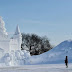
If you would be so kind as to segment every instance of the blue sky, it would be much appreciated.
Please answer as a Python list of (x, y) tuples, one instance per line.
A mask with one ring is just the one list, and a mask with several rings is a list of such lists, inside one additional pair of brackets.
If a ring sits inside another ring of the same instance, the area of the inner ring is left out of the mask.
[(72, 0), (0, 0), (0, 16), (2, 16), (4, 21), (5, 21), (5, 25), (7, 29), (7, 32), (11, 33), (14, 32), (17, 25), (18, 24), (20, 26), (21, 32), (28, 33), (34, 33), (39, 35), (42, 36), (46, 35), (50, 40), (53, 45), (56, 45), (63, 41), (68, 39), (72, 39)]

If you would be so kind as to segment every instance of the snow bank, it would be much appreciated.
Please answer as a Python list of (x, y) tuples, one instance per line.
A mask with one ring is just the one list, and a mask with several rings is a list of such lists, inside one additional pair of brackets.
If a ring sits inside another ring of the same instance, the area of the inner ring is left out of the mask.
[(23, 51), (16, 50), (18, 51), (13, 52), (15, 51), (11, 51), (11, 53), (6, 53), (3, 55), (4, 56), (0, 58), (0, 66), (11, 66), (24, 65), (30, 63), (28, 62), (30, 57), (30, 53), (25, 50)]
[(57, 46), (49, 51), (44, 53), (40, 55), (34, 56), (30, 56), (30, 53), (25, 50), (24, 51), (20, 51), (18, 50), (14, 52), (15, 51), (11, 51), (11, 53), (5, 53), (4, 55), (3, 50), (0, 49), (0, 53), (2, 53), (2, 55), (0, 55), (0, 66), (12, 66), (25, 65), (31, 65), (35, 64), (33, 65), (38, 64), (53, 64), (60, 63), (64, 63), (65, 57), (68, 56), (68, 59), (69, 63), (72, 63), (72, 41), (71, 40), (67, 40), (61, 43)]
[(72, 63), (72, 40), (67, 40), (61, 43), (57, 46), (51, 50), (47, 52), (37, 56), (33, 56), (30, 58), (31, 62), (31, 64), (53, 64), (60, 63), (64, 63), (65, 57), (68, 56), (68, 59), (69, 63)]

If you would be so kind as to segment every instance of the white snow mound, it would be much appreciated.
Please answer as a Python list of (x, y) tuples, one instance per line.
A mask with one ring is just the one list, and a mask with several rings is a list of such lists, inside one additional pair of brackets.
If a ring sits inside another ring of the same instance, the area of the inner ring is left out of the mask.
[(28, 62), (30, 57), (30, 53), (25, 50), (21, 51), (17, 50), (18, 51), (13, 52), (15, 51), (11, 51), (11, 53), (5, 53), (0, 59), (0, 66), (11, 66), (24, 65), (30, 63)]
[(18, 51), (11, 51), (11, 53), (6, 53), (4, 54), (2, 49), (0, 49), (0, 54), (3, 54), (1, 55), (0, 56), (0, 66), (13, 66), (24, 65), (28, 65), (35, 64), (33, 65), (38, 64), (53, 64), (60, 63), (64, 63), (65, 57), (68, 56), (68, 60), (70, 64), (72, 61), (72, 40), (67, 40), (61, 43), (57, 46), (49, 51), (44, 53), (40, 55), (32, 56), (31, 57), (29, 52), (25, 50), (21, 51), (17, 50)]
[(47, 52), (37, 56), (33, 56), (29, 59), (31, 59), (31, 64), (53, 64), (60, 63), (64, 63), (65, 57), (68, 56), (68, 61), (69, 63), (72, 62), (72, 40), (67, 40), (63, 42), (59, 44), (59, 45)]

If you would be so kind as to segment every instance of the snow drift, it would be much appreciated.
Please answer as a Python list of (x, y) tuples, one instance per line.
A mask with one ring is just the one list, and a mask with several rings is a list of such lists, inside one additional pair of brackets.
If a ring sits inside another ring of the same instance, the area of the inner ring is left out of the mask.
[(53, 64), (60, 63), (64, 63), (65, 57), (68, 56), (68, 60), (70, 64), (72, 61), (72, 40), (67, 40), (61, 43), (57, 46), (49, 51), (40, 55), (34, 56), (30, 56), (30, 53), (28, 51), (24, 50), (25, 51), (20, 51), (18, 50), (14, 52), (14, 51), (9, 52), (11, 53), (5, 53), (4, 55), (4, 52), (1, 48), (0, 51), (0, 66), (12, 66), (25, 65), (41, 64)]
[(23, 51), (16, 50), (18, 51), (13, 52), (15, 51), (11, 51), (11, 53), (4, 53), (6, 54), (3, 53), (0, 59), (0, 66), (11, 66), (24, 65), (29, 63), (30, 53), (25, 50)]
[(67, 40), (63, 42), (59, 44), (59, 45), (47, 52), (37, 56), (33, 56), (29, 59), (31, 59), (31, 64), (51, 64), (49, 63), (53, 64), (60, 63), (64, 63), (65, 57), (68, 56), (68, 60), (70, 64), (72, 61), (72, 40)]

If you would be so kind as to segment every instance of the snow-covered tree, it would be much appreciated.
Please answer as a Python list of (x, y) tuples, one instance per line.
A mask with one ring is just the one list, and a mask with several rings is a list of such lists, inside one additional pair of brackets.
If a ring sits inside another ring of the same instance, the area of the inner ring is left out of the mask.
[[(45, 52), (49, 50), (53, 47), (51, 45), (48, 38), (45, 35), (44, 37), (41, 37), (35, 34), (24, 34), (24, 33), (22, 33), (22, 50), (23, 50), (27, 48), (27, 50), (29, 50), (31, 54), (31, 55), (37, 55)], [(27, 47), (25, 48), (25, 47)]]

